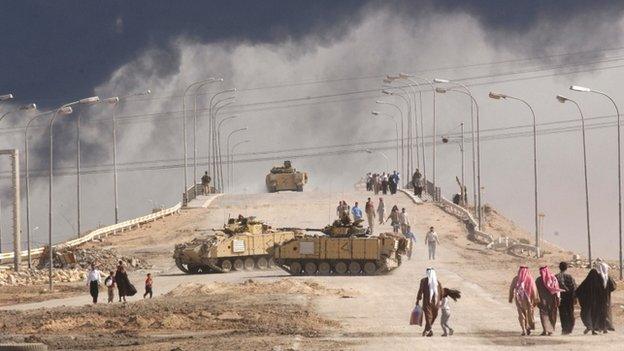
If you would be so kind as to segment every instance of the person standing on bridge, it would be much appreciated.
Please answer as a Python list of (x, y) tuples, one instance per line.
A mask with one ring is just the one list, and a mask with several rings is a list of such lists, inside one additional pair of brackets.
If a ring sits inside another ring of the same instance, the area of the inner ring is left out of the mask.
[(429, 230), (426, 235), (425, 239), (425, 243), (428, 247), (428, 250), (429, 260), (435, 260), (436, 250), (439, 243), (438, 234), (434, 231), (434, 227), (430, 227)]
[(423, 331), (422, 335), (429, 337), (433, 336), (432, 327), (438, 315), (438, 308), (443, 291), (442, 286), (438, 281), (436, 272), (433, 267), (426, 268), (426, 277), (422, 278), (420, 281), (416, 304), (419, 305), (421, 300), (423, 300), (422, 310), (423, 310), (425, 322), (425, 328)]
[(381, 188), (383, 195), (387, 195), (389, 182), (388, 180), (388, 176), (384, 171), (381, 176)]
[(207, 170), (204, 175), (203, 175), (201, 179), (203, 192), (203, 195), (208, 195), (210, 192), (210, 187), (211, 177), (209, 176)]
[(354, 220), (354, 222), (360, 220), (361, 220), (363, 215), (361, 210), (358, 206), (358, 202), (356, 202), (351, 210)]
[(369, 226), (370, 234), (372, 235), (374, 230), (375, 212), (375, 208), (371, 198), (368, 198), (368, 199), (365, 206), (365, 213), (366, 213)]
[(556, 275), (560, 288), (566, 289), (561, 294), (561, 299), (559, 309), (559, 314), (561, 323), (562, 333), (564, 335), (571, 334), (574, 328), (575, 320), (574, 312), (576, 283), (574, 279), (570, 274), (566, 273), (568, 266), (567, 262), (562, 262), (559, 264), (560, 272)]
[(93, 304), (97, 304), (99, 292), (99, 287), (101, 280), (102, 272), (96, 268), (95, 263), (92, 263), (89, 271), (87, 275), (87, 286), (88, 286), (93, 300)]
[(558, 307), (560, 303), (560, 293), (564, 290), (560, 289), (558, 281), (554, 274), (549, 270), (547, 266), (544, 266), (539, 268), (540, 275), (536, 280), (536, 285), (540, 300), (538, 305), (540, 314), (540, 319), (543, 329), (542, 336), (550, 336), (553, 334), (556, 324), (558, 311)]
[(379, 225), (382, 225), (384, 223), (385, 215), (385, 205), (382, 198), (380, 196), (377, 208), (377, 212), (379, 223)]
[(522, 331), (522, 336), (526, 335), (530, 335), (531, 331), (535, 329), (534, 315), (533, 310), (535, 305), (539, 302), (539, 298), (537, 294), (537, 290), (535, 283), (527, 266), (521, 266), (516, 276), (511, 282), (509, 290), (509, 303), (515, 300), (518, 314), (518, 318)]
[(412, 177), (412, 184), (414, 191), (414, 195), (419, 196), (423, 195), (422, 194), (421, 178), (422, 176), (419, 170), (417, 168), (416, 170)]

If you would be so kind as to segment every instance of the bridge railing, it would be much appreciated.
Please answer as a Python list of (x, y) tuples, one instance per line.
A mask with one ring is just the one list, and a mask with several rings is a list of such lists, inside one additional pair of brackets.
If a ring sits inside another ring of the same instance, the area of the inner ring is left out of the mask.
[[(86, 242), (101, 238), (117, 232), (122, 232), (137, 227), (145, 223), (151, 222), (169, 215), (179, 212), (183, 204), (179, 203), (174, 206), (143, 216), (125, 221), (112, 225), (96, 229), (79, 238), (60, 243), (53, 245), (54, 249), (68, 248), (77, 246)], [(0, 262), (12, 260), (14, 256), (14, 252), (0, 253)], [(31, 257), (37, 258), (44, 252), (44, 247), (31, 250)], [(28, 257), (28, 250), (25, 250), (20, 253), (22, 257)]]

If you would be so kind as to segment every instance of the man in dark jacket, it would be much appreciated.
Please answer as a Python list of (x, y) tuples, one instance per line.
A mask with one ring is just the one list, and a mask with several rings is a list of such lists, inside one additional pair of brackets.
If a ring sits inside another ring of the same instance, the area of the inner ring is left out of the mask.
[(570, 274), (566, 273), (568, 266), (566, 262), (559, 263), (560, 273), (556, 274), (556, 277), (559, 283), (560, 288), (566, 290), (561, 293), (561, 297), (559, 309), (562, 333), (563, 335), (570, 334), (573, 330), (575, 323), (574, 309), (575, 301), (575, 297), (576, 283), (574, 279)]

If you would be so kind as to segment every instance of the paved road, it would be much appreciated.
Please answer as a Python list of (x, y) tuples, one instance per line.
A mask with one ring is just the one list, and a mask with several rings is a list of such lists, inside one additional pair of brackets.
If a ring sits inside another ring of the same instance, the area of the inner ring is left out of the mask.
[[(403, 350), (426, 349), (495, 350), (526, 346), (537, 349), (572, 350), (619, 350), (624, 341), (621, 331), (599, 336), (582, 336), (578, 320), (574, 336), (520, 337), (514, 306), (506, 302), (506, 288), (520, 261), (504, 255), (494, 255), (465, 240), (465, 229), (461, 223), (430, 204), (414, 204), (406, 195), (384, 196), (388, 208), (394, 204), (407, 209), (419, 239), (414, 257), (389, 275), (368, 277), (291, 277), (287, 279), (310, 279), (331, 287), (354, 291), (352, 299), (333, 296), (321, 297), (315, 300), (321, 314), (341, 322), (345, 328), (330, 338), (356, 343), (352, 348), (363, 350)], [(335, 216), (337, 200), (358, 201), (362, 207), (368, 194), (362, 192), (328, 193), (293, 193), (242, 195), (226, 195), (215, 200), (208, 209), (193, 210), (157, 229), (149, 237), (154, 241), (148, 246), (157, 252), (173, 245), (165, 239), (159, 240), (158, 233), (176, 229), (180, 234), (219, 226), (227, 216), (252, 215), (265, 219), (275, 226), (292, 226), (311, 227), (322, 226)], [(442, 285), (460, 289), (463, 297), (458, 303), (453, 303), (451, 323), (457, 332), (453, 337), (441, 338), (439, 324), (435, 326), (433, 339), (420, 337), (421, 328), (408, 325), (409, 314), (415, 299), (418, 282), (427, 266), (435, 266)], [(237, 282), (251, 278), (260, 281), (268, 281), (288, 277), (281, 270), (269, 271), (239, 272), (226, 274), (182, 275), (169, 259), (163, 258), (158, 268), (163, 271), (155, 279), (156, 295), (166, 293), (181, 283), (218, 281)], [(430, 225), (434, 225), (441, 236), (442, 242), (437, 262), (425, 261), (425, 249), (421, 237)], [(64, 305), (81, 305), (90, 302), (87, 294), (79, 297), (6, 307), (14, 309), (26, 309)], [(383, 230), (390, 230), (389, 226), (383, 226)], [(132, 239), (141, 242), (139, 236)]]

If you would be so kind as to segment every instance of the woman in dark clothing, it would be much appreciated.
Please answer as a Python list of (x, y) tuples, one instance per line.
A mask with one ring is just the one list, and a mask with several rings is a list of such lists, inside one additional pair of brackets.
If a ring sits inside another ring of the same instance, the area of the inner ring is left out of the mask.
[(591, 269), (584, 281), (580, 284), (575, 293), (581, 308), (581, 319), (586, 328), (583, 334), (587, 334), (590, 330), (595, 335), (599, 331), (607, 332), (608, 300), (607, 302), (608, 292), (616, 290), (612, 279), (608, 280), (606, 286), (603, 283), (603, 279), (596, 269)]
[(119, 298), (119, 302), (123, 301), (126, 302), (126, 296), (132, 296), (130, 287), (131, 285), (128, 278), (127, 273), (124, 266), (120, 264), (117, 269), (115, 276), (115, 281), (117, 285)]
[(564, 335), (572, 333), (574, 327), (575, 321), (574, 311), (576, 283), (574, 279), (570, 274), (566, 273), (568, 266), (567, 262), (562, 262), (559, 264), (560, 272), (556, 275), (560, 288), (566, 290), (561, 292), (559, 311), (561, 323), (562, 334)]

